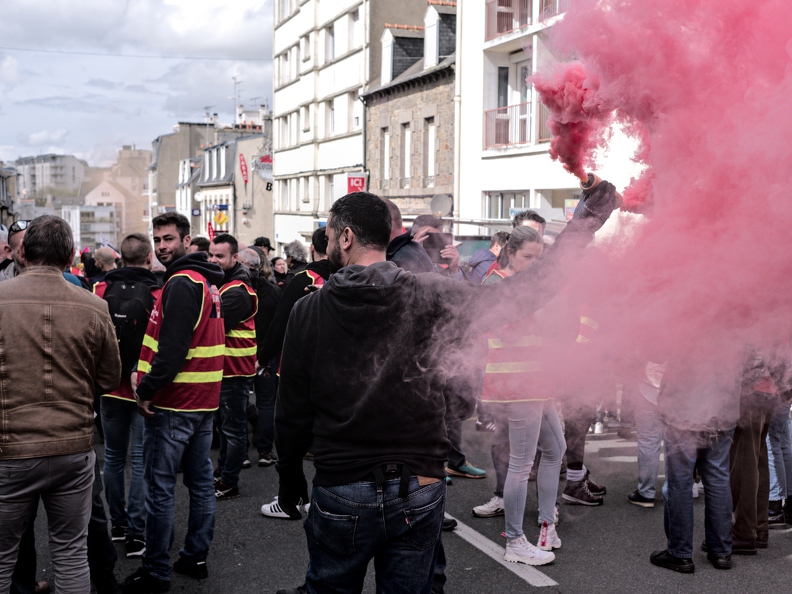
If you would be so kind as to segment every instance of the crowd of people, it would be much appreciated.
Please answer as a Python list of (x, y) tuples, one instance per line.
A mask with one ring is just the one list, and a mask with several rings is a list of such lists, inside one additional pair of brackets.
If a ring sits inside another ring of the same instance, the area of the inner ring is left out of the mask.
[[(151, 236), (131, 233), (120, 245), (76, 254), (69, 225), (56, 215), (16, 222), (0, 237), (0, 377), (2, 428), (0, 500), (0, 592), (48, 592), (50, 584), (36, 581), (35, 522), (40, 500), (45, 507), (58, 592), (84, 594), (92, 581), (99, 594), (168, 592), (172, 571), (199, 580), (206, 578), (217, 504), (240, 496), (242, 468), (275, 466), (279, 479), (279, 495), (260, 509), (266, 518), (304, 520), (309, 563), (304, 584), (278, 594), (361, 591), (369, 562), (375, 561), (378, 588), (407, 593), (444, 591), (446, 559), (441, 534), (456, 524), (444, 518), (446, 486), (453, 478), (486, 479), (487, 473), (467, 459), (462, 438), (463, 421), (476, 416), (475, 430), (492, 433), (493, 498), (472, 509), (473, 517), (505, 517), (505, 561), (534, 565), (552, 563), (561, 544), (559, 503), (602, 506), (607, 491), (584, 465), (585, 441), (621, 385), (623, 432), (638, 434), (638, 486), (626, 500), (644, 508), (655, 505), (661, 443), (665, 443), (664, 524), (668, 547), (651, 555), (652, 564), (683, 573), (693, 573), (693, 498), (705, 493), (706, 540), (700, 545), (715, 568), (731, 569), (731, 554), (751, 555), (768, 544), (768, 529), (792, 523), (792, 506), (784, 505), (792, 485), (790, 409), (792, 374), (781, 349), (719, 349), (710, 366), (688, 352), (637, 356), (617, 374), (601, 363), (596, 305), (569, 288), (569, 262), (599, 257), (589, 243), (615, 207), (615, 187), (605, 181), (586, 191), (571, 221), (552, 243), (545, 243), (545, 220), (532, 210), (515, 215), (511, 232), (498, 232), (465, 263), (437, 217), (422, 214), (407, 230), (395, 203), (361, 191), (338, 199), (306, 248), (296, 240), (278, 258), (266, 236), (246, 247), (230, 234), (192, 238), (188, 219), (170, 212), (153, 218)], [(175, 486), (180, 472), (190, 495), (187, 534), (173, 564)], [(536, 481), (539, 535), (535, 545), (523, 529), (529, 482)], [(123, 542), (126, 557), (141, 559), (141, 567), (118, 584), (113, 570), (118, 556), (113, 541)], [(554, 373), (551, 358), (577, 361), (577, 374)], [(105, 442), (102, 473), (94, 451), (95, 433)], [(310, 489), (303, 468), (308, 458), (316, 469)], [(213, 443), (220, 448), (216, 464), (211, 459)]]

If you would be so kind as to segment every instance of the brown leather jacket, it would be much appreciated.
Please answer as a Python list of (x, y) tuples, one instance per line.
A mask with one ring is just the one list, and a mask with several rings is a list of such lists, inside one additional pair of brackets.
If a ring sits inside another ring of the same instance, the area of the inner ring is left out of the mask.
[(87, 452), (93, 448), (93, 395), (111, 392), (120, 383), (121, 366), (117, 340), (106, 302), (85, 290), (66, 281), (56, 268), (34, 266), (15, 278), (0, 283), (0, 460), (32, 458)]

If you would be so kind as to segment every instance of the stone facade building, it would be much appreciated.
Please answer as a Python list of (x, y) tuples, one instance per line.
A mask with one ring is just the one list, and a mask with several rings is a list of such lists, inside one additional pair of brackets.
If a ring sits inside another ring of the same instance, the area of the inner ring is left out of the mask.
[[(428, 4), (424, 27), (412, 28), (397, 25), (388, 27), (382, 39), (384, 60), (393, 59), (390, 67), (384, 64), (383, 70), (392, 72), (393, 79), (366, 90), (362, 95), (366, 105), (366, 161), (370, 191), (391, 200), (398, 205), (404, 218), (410, 220), (419, 214), (429, 214), (432, 197), (443, 194), (453, 197), (455, 117), (454, 101), (456, 64), (454, 51), (455, 3), (434, 1)], [(420, 33), (422, 50), (410, 66), (405, 63), (406, 49), (414, 50), (416, 33)], [(455, 214), (447, 211), (443, 216)]]

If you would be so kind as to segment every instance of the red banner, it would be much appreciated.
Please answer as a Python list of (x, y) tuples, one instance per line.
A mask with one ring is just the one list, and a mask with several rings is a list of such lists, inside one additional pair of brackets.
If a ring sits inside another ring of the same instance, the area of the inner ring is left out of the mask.
[(215, 231), (211, 221), (207, 221), (208, 230), (208, 234), (210, 241), (214, 239), (215, 235)]
[(241, 174), (245, 184), (249, 183), (248, 182), (248, 168), (243, 154), (241, 152), (239, 156), (240, 162), (240, 168)]

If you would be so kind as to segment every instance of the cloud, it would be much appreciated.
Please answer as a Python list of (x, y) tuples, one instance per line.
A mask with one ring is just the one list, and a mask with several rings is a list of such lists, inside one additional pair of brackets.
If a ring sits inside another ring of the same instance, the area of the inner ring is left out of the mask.
[(29, 134), (26, 136), (20, 135), (18, 139), (21, 144), (31, 147), (40, 147), (46, 145), (60, 143), (70, 133), (67, 129), (62, 127), (52, 130), (43, 130)]
[(122, 84), (104, 79), (91, 78), (84, 84), (91, 86), (103, 89), (118, 89)]
[(17, 59), (13, 57), (0, 55), (0, 79), (5, 90), (12, 90), (18, 82), (20, 77), (19, 70), (19, 63)]

